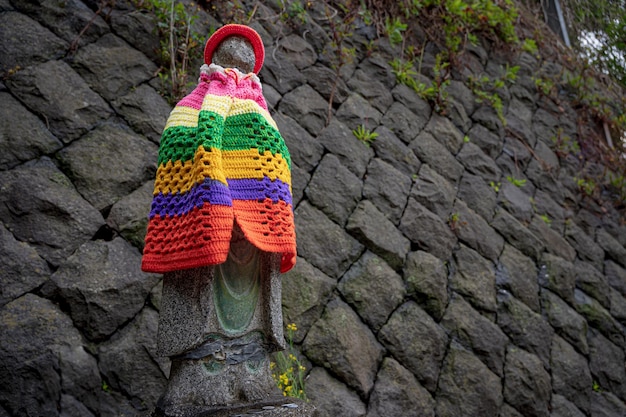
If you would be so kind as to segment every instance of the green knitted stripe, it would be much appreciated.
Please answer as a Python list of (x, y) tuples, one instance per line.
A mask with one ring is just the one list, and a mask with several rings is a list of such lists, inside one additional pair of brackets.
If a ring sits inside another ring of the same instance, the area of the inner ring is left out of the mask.
[(170, 160), (174, 162), (178, 160), (184, 161), (192, 160), (197, 149), (201, 144), (205, 149), (214, 148), (228, 151), (237, 150), (258, 149), (261, 154), (268, 150), (273, 154), (281, 154), (291, 170), (291, 158), (286, 146), (278, 131), (271, 125), (259, 113), (252, 113), (230, 116), (226, 119), (226, 123), (224, 127), (223, 119), (219, 114), (205, 110), (199, 112), (199, 122), (198, 127), (191, 127), (173, 126), (164, 131), (161, 140), (158, 164), (163, 164)]
[(278, 130), (268, 123), (268, 121), (258, 113), (248, 113), (246, 114), (231, 116), (227, 118), (223, 135), (222, 150), (228, 151), (237, 150), (244, 150), (254, 148), (258, 149), (260, 154), (269, 151), (274, 155), (281, 154), (291, 170), (291, 160), (289, 152)]
[(214, 112), (206, 111), (199, 111), (198, 127), (172, 126), (164, 131), (161, 139), (158, 162), (160, 166), (170, 160), (173, 162), (179, 160), (183, 161), (192, 160), (197, 149), (201, 145), (206, 149), (220, 147), (224, 124), (223, 117)]

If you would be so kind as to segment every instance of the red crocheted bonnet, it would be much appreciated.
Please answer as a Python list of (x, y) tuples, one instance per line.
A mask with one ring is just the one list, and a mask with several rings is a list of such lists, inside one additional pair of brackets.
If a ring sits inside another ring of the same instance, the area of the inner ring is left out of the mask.
[(213, 34), (207, 41), (204, 52), (204, 60), (206, 64), (211, 64), (213, 54), (218, 45), (226, 38), (232, 36), (240, 36), (246, 38), (252, 45), (255, 56), (255, 65), (253, 71), (257, 75), (263, 66), (265, 53), (263, 42), (259, 34), (253, 29), (247, 26), (238, 24), (226, 24), (216, 31)]

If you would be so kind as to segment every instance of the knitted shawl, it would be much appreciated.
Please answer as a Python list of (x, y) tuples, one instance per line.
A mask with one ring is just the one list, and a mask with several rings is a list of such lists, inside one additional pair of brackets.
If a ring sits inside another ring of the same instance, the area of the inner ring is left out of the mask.
[(286, 272), (295, 264), (296, 248), (291, 189), (291, 158), (285, 143), (268, 111), (259, 80), (254, 73), (243, 75), (239, 70), (212, 65), (203, 65), (198, 86), (175, 106), (165, 126), (160, 143), (158, 165), (142, 263), (143, 271), (160, 273), (223, 263), (228, 255), (234, 220), (240, 226), (246, 239), (260, 250), (282, 254), (280, 272)]

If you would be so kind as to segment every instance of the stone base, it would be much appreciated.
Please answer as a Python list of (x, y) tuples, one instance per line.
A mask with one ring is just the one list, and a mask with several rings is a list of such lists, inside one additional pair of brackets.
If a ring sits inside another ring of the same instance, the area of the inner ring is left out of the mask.
[(303, 401), (294, 398), (282, 397), (278, 397), (253, 404), (236, 406), (218, 407), (200, 407), (196, 406), (178, 407), (170, 407), (165, 410), (157, 409), (144, 417), (252, 417), (256, 416), (267, 417), (316, 417), (318, 414), (315, 407)]

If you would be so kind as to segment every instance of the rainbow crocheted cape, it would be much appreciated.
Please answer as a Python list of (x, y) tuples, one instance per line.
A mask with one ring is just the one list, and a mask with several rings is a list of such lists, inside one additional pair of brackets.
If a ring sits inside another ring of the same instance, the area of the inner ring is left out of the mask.
[(281, 272), (286, 272), (295, 265), (296, 247), (291, 188), (291, 158), (285, 143), (268, 111), (258, 78), (252, 73), (245, 75), (238, 70), (213, 65), (203, 65), (198, 87), (175, 106), (168, 119), (160, 143), (158, 166), (142, 262), (143, 271), (160, 273), (223, 263), (228, 255), (234, 220), (240, 226), (246, 239), (262, 251), (282, 253)]

